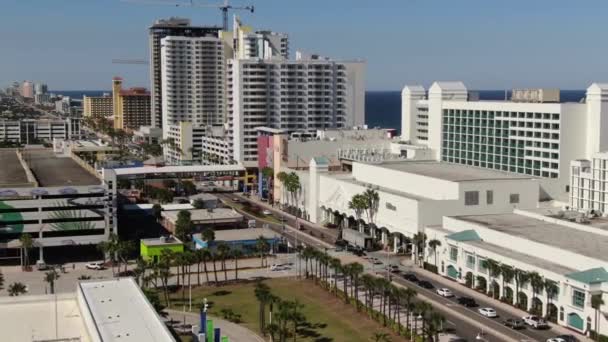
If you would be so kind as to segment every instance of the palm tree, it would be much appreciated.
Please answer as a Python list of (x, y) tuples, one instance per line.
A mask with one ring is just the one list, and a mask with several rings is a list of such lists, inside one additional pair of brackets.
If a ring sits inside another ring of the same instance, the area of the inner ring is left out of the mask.
[(369, 339), (372, 341), (377, 342), (390, 342), (391, 340), (390, 336), (387, 333), (380, 331), (376, 332), (375, 332), (373, 336)]
[(498, 298), (500, 294), (496, 293), (495, 294), (494, 278), (498, 277), (500, 275), (501, 269), (501, 264), (497, 261), (493, 259), (490, 258), (485, 261), (489, 276), (489, 282), (491, 290), (492, 296), (494, 298)]
[(350, 269), (350, 276), (351, 276), (353, 280), (354, 292), (355, 303), (357, 311), (361, 310), (360, 309), (358, 291), (359, 285), (360, 276), (362, 275), (364, 271), (364, 266), (359, 263), (355, 262), (351, 264)]
[(345, 303), (348, 303), (348, 293), (347, 289), (348, 285), (348, 280), (351, 273), (352, 268), (352, 264), (347, 264), (342, 266), (343, 280), (343, 289), (344, 299)]
[(254, 292), (255, 296), (259, 303), (259, 312), (258, 310), (259, 318), (259, 322), (260, 326), (259, 327), (261, 332), (265, 333), (265, 326), (266, 328), (265, 319), (265, 306), (270, 302), (271, 296), (270, 290), (269, 286), (262, 282), (258, 281), (255, 286)]
[(266, 239), (263, 235), (261, 235), (257, 238), (256, 243), (256, 249), (259, 254), (260, 257), (261, 267), (265, 267), (264, 262), (265, 256), (269, 249), (270, 249), (270, 245)]
[(214, 277), (214, 281), (216, 285), (218, 283), (217, 270), (216, 266), (216, 262), (218, 258), (218, 254), (216, 250), (216, 252), (210, 251), (210, 258), (212, 262)]
[(424, 337), (424, 333), (426, 329), (426, 313), (433, 309), (432, 308), (431, 304), (421, 301), (416, 304), (416, 309), (421, 317), (422, 317), (422, 334)]
[(602, 340), (601, 339), (600, 326), (599, 322), (600, 320), (600, 316), (599, 311), (601, 306), (605, 304), (602, 298), (602, 294), (598, 293), (591, 296), (591, 305), (595, 312), (594, 322), (595, 326), (595, 335), (598, 341)]
[(33, 240), (30, 234), (21, 234), (20, 239), (23, 255), (24, 256), (23, 263), (23, 268), (27, 269), (29, 266), (29, 251), (33, 246)]
[(20, 282), (16, 282), (9, 285), (8, 290), (9, 296), (18, 296), (27, 292), (27, 288), (26, 285)]
[(417, 292), (413, 289), (409, 288), (406, 288), (403, 293), (403, 298), (406, 303), (407, 312), (406, 323), (406, 327), (408, 331), (410, 328), (410, 315), (413, 305), (414, 298), (417, 296)]
[[(532, 308), (536, 311), (536, 304), (537, 294), (541, 292), (544, 287), (544, 281), (542, 277), (539, 273), (535, 272), (531, 272), (529, 275), (529, 280), (532, 287)], [(538, 314), (542, 314), (542, 305), (541, 307), (541, 312), (535, 312)]]
[(439, 337), (438, 335), (446, 321), (445, 317), (438, 313), (433, 311), (430, 315), (429, 318), (429, 324), (431, 328), (429, 332), (429, 337), (433, 336), (434, 337), (434, 341), (439, 341)]
[(364, 292), (365, 296), (364, 304), (367, 312), (370, 308), (370, 304), (369, 300), (371, 296), (373, 298), (370, 294), (374, 285), (375, 278), (369, 274), (363, 274), (361, 277), (361, 282), (365, 290)]
[(521, 286), (527, 282), (528, 280), (528, 273), (525, 271), (519, 269), (515, 269), (514, 273), (514, 277), (516, 284), (515, 302), (516, 306), (519, 306), (520, 302), (519, 290)]
[(336, 258), (331, 258), (329, 265), (334, 271), (334, 285), (332, 291), (336, 296), (337, 294), (337, 281), (339, 273), (342, 271), (342, 265), (340, 259)]
[(44, 280), (44, 281), (48, 283), (50, 288), (50, 294), (54, 294), (55, 292), (55, 282), (60, 276), (54, 268), (49, 271), (45, 273)]
[(374, 220), (379, 208), (379, 195), (377, 191), (370, 187), (363, 193), (364, 198), (366, 202), (366, 206), (365, 211), (367, 215), (369, 223), (372, 224), (374, 223)]
[(545, 279), (544, 284), (545, 291), (547, 299), (547, 317), (551, 318), (550, 317), (552, 313), (550, 310), (552, 301), (554, 298), (558, 293), (559, 289), (557, 283), (554, 281), (549, 279)]
[(365, 197), (361, 194), (355, 194), (352, 198), (348, 203), (348, 208), (354, 211), (356, 219), (357, 219), (357, 224), (360, 224), (360, 221), (362, 217), (362, 215), (366, 208), (367, 204)]
[(416, 263), (420, 263), (419, 262), (424, 259), (424, 247), (426, 243), (426, 238), (427, 240), (426, 234), (422, 232), (419, 232), (414, 235), (412, 239), (413, 243), (416, 247)]
[(4, 285), (5, 280), (4, 277), (3, 273), (2, 273), (0, 269), (0, 289), (2, 289)]
[(220, 259), (221, 265), (222, 270), (224, 271), (225, 281), (228, 281), (227, 276), (226, 259), (230, 257), (230, 246), (229, 246), (225, 243), (220, 243), (217, 247), (217, 253)]
[[(199, 271), (200, 274), (200, 265), (202, 262), (203, 266), (203, 271), (205, 274), (206, 281), (207, 285), (209, 283), (209, 279), (207, 265), (207, 261), (211, 259), (211, 253), (209, 249), (205, 248), (197, 250), (198, 265)], [(198, 280), (198, 285), (200, 285), (200, 276)]]
[(232, 256), (234, 259), (234, 260), (235, 280), (238, 280), (238, 271), (239, 267), (238, 266), (238, 259), (242, 257), (243, 255), (243, 254), (242, 250), (238, 248), (234, 248), (232, 251)]
[(510, 283), (513, 279), (515, 275), (515, 271), (514, 271), (513, 267), (510, 266), (506, 264), (502, 264), (500, 265), (501, 269), (502, 281), (502, 285), (503, 297), (505, 297), (507, 292), (505, 287), (505, 283)]
[(436, 239), (433, 239), (428, 242), (428, 246), (433, 250), (434, 254), (434, 264), (437, 269), (437, 248), (441, 246), (442, 245), (441, 241)]
[(161, 281), (162, 286), (165, 299), (167, 307), (170, 307), (169, 295), (168, 290), (168, 279), (172, 276), (171, 269), (171, 265), (173, 261), (174, 255), (174, 251), (167, 249), (163, 249), (160, 254), (159, 261), (156, 265), (157, 269), (156, 271)]
[(136, 266), (134, 270), (136, 282), (143, 288), (147, 287), (147, 283), (144, 281), (146, 278), (145, 274), (146, 270), (149, 266), (148, 262), (139, 256), (136, 260)]

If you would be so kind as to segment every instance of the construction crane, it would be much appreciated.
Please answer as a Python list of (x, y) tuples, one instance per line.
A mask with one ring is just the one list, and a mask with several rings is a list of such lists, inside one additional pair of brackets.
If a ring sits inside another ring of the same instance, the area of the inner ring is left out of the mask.
[(223, 22), (222, 29), (227, 32), (228, 28), (228, 12), (231, 11), (244, 10), (254, 14), (254, 5), (240, 6), (236, 6), (230, 5), (229, 0), (224, 0), (222, 4), (205, 4), (197, 3), (192, 0), (188, 2), (169, 2), (159, 1), (137, 0), (120, 0), (123, 2), (152, 5), (169, 5), (177, 7), (188, 7), (211, 8), (216, 8), (220, 10), (222, 14), (222, 18)]

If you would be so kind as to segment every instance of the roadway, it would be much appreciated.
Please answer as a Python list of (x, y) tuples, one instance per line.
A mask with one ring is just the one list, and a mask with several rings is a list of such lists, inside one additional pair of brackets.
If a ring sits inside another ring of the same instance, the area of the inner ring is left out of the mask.
[[(536, 341), (541, 342), (561, 334), (553, 329), (547, 329), (537, 330), (530, 327), (520, 330), (514, 330), (503, 325), (503, 321), (509, 318), (521, 319), (521, 316), (514, 314), (513, 310), (507, 310), (498, 305), (494, 299), (478, 294), (472, 296), (471, 290), (449, 280), (412, 265), (408, 267), (401, 267), (403, 271), (416, 273), (420, 279), (429, 279), (435, 286), (449, 288), (456, 296), (452, 298), (445, 298), (437, 294), (435, 289), (428, 290), (420, 287), (395, 275), (392, 278), (393, 283), (403, 286), (414, 288), (419, 293), (418, 297), (432, 304), (435, 309), (443, 314), (446, 318), (448, 326), (455, 329), (456, 333), (470, 341), (475, 340), (480, 331), (484, 333), (483, 339), (489, 341)], [(240, 201), (248, 201), (272, 212), (274, 217), (285, 220), (285, 230), (281, 224), (263, 221), (272, 229), (285, 236), (292, 245), (296, 240), (313, 247), (323, 251), (335, 247), (332, 240), (337, 233), (332, 234), (328, 233), (326, 228), (298, 220), (298, 224), (316, 233), (314, 238), (294, 228), (296, 223), (293, 217), (265, 203), (234, 193), (232, 194), (218, 194), (225, 201), (232, 201), (234, 197), (238, 197)], [(457, 303), (457, 297), (473, 297), (480, 306), (473, 308), (467, 308)], [(491, 319), (478, 314), (478, 307), (492, 307), (497, 311), (499, 317)], [(374, 270), (373, 265), (362, 258), (359, 262), (369, 269)], [(260, 218), (245, 212), (239, 211), (248, 218), (260, 221)], [(323, 236), (323, 242), (318, 238)]]

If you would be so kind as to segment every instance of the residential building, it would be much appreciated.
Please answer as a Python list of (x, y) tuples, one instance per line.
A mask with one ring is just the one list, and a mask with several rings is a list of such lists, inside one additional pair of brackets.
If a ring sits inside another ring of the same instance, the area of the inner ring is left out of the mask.
[(290, 131), (313, 132), (320, 129), (344, 128), (364, 125), (364, 71), (365, 63), (361, 61), (338, 61), (316, 55), (305, 55), (297, 52), (295, 60), (273, 59), (234, 59), (228, 61), (228, 128), (226, 136), (230, 144), (232, 158), (248, 167), (257, 167), (257, 129), (262, 126)]
[[(557, 210), (552, 210), (553, 214), (546, 212), (516, 210), (512, 213), (483, 215), (465, 215), (453, 217), (444, 217), (441, 224), (425, 228), (428, 241), (437, 240), (442, 244), (435, 251), (428, 247), (424, 252), (424, 260), (437, 266), (440, 274), (465, 285), (489, 293), (496, 298), (518, 306), (576, 331), (587, 334), (596, 327), (596, 319), (601, 332), (608, 330), (608, 258), (604, 247), (608, 245), (608, 233), (605, 219), (596, 219), (582, 224), (573, 222), (560, 216)], [(503, 277), (500, 273), (492, 275), (489, 269), (490, 263), (504, 265), (510, 269), (537, 275), (541, 278), (519, 281), (510, 277)], [(602, 297), (604, 303), (597, 308), (599, 316), (591, 303), (592, 296)], [(539, 280), (543, 282), (542, 288), (535, 283)]]
[(46, 84), (42, 83), (35, 83), (34, 86), (34, 93), (35, 95), (42, 94), (47, 94), (48, 90), (48, 86)]
[(21, 85), (20, 93), (22, 97), (27, 98), (34, 98), (34, 86), (33, 82), (29, 81), (23, 81)]
[(152, 113), (151, 124), (154, 127), (162, 127), (164, 122), (163, 117), (163, 96), (161, 56), (161, 40), (166, 37), (218, 37), (221, 28), (217, 27), (210, 27), (192, 26), (189, 19), (170, 17), (172, 18), (156, 20), (149, 30), (150, 65), (151, 103), (151, 109)]
[(413, 146), (425, 146), (431, 149), (435, 160), (498, 170), (541, 178), (542, 197), (558, 199), (566, 203), (570, 184), (570, 160), (582, 158), (590, 158), (594, 153), (608, 150), (608, 135), (601, 132), (608, 132), (608, 106), (608, 86), (594, 83), (588, 88), (585, 100), (580, 103), (560, 103), (554, 90), (527, 90), (515, 91), (516, 98), (512, 101), (484, 101), (472, 100), (466, 87), (460, 82), (436, 82), (429, 88), (428, 95), (422, 86), (406, 86), (402, 93), (402, 139)]
[(145, 88), (137, 87), (126, 89), (122, 89), (122, 78), (118, 77), (113, 77), (112, 92), (113, 119), (115, 129), (132, 130), (138, 129), (142, 126), (151, 126), (151, 117), (150, 94)]
[(102, 341), (115, 342), (127, 340), (142, 341), (175, 342), (176, 340), (133, 278), (116, 278), (104, 280), (79, 281), (74, 292), (42, 295), (3, 296), (0, 300), (0, 327), (9, 341), (74, 341), (89, 342)]
[(568, 205), (572, 209), (584, 212), (587, 214), (597, 216), (605, 216), (608, 212), (608, 197), (606, 193), (608, 190), (606, 183), (608, 180), (608, 152), (602, 152), (594, 155), (591, 160), (581, 159), (571, 161), (571, 181), (570, 196)]
[(25, 144), (34, 144), (43, 141), (51, 142), (54, 139), (66, 139), (64, 140), (79, 139), (82, 137), (81, 124), (81, 118), (72, 117), (71, 118), (52, 120), (45, 120), (25, 119), (17, 121), (9, 120), (0, 120), (0, 140), (10, 141)]
[(239, 19), (235, 16), (233, 25), (234, 39), (234, 59), (248, 59), (252, 58), (267, 59), (289, 59), (289, 40), (287, 34), (264, 30), (254, 31), (252, 27), (243, 25)]
[(50, 103), (50, 98), (51, 100), (50, 94), (44, 93), (36, 93), (34, 97), (35, 101), (35, 104), (40, 105), (46, 105), (46, 104)]
[(102, 96), (98, 96), (94, 97), (86, 96), (83, 97), (83, 117), (91, 117), (95, 118), (99, 117), (106, 118), (111, 118), (113, 114), (113, 98), (109, 94), (105, 94)]
[(179, 124), (179, 122), (191, 122), (194, 126), (199, 127), (206, 125), (220, 124), (224, 122), (226, 109), (225, 94), (225, 70), (224, 41), (217, 36), (197, 37), (181, 37), (169, 36), (161, 40), (161, 62), (163, 127)]

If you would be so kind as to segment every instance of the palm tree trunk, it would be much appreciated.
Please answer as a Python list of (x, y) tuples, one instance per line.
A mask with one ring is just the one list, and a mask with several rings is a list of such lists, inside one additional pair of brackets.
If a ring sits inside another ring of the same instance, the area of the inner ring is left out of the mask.
[(199, 286), (201, 285), (200, 280), (200, 276), (201, 262), (198, 262), (197, 265), (197, 285)]
[(218, 281), (217, 276), (216, 261), (214, 257), (213, 260), (213, 266), (214, 278), (216, 285)]
[(235, 280), (238, 280), (238, 259), (239, 258), (235, 257)]
[(207, 260), (203, 260), (203, 266), (206, 280), (206, 284), (210, 283), (209, 282), (209, 278), (207, 266)]

